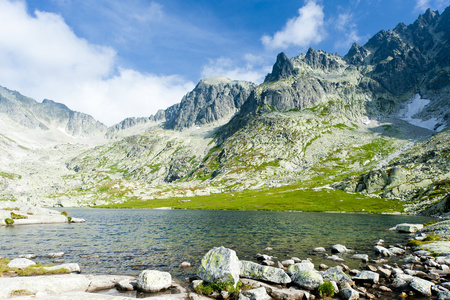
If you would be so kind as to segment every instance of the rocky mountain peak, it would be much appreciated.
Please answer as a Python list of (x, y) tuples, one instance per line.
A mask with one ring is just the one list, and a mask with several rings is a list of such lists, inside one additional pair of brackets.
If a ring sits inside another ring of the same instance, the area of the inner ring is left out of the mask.
[(290, 77), (291, 76), (296, 75), (298, 71), (294, 69), (294, 67), (291, 61), (286, 55), (283, 51), (277, 55), (277, 59), (272, 69), (272, 72), (267, 75), (264, 81), (265, 83), (268, 82), (272, 82), (277, 81), (281, 79)]
[(170, 107), (165, 112), (165, 120), (164, 128), (171, 129), (180, 130), (194, 126), (202, 126), (230, 116), (237, 112), (255, 87), (255, 84), (245, 81), (233, 81), (225, 77), (214, 77), (200, 80), (196, 87), (182, 98), (181, 102)]
[(344, 59), (347, 63), (357, 65), (364, 63), (366, 59), (371, 53), (371, 52), (364, 47), (357, 44), (358, 43), (353, 43), (352, 46), (348, 52), (344, 57)]

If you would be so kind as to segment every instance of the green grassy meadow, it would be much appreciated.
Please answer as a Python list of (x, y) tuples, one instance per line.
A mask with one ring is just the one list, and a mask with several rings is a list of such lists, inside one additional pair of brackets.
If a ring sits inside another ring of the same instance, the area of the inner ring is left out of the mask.
[(111, 204), (95, 207), (112, 208), (152, 208), (169, 207), (173, 209), (196, 209), (219, 210), (252, 210), (275, 211), (294, 211), (317, 212), (349, 212), (372, 213), (391, 213), (404, 211), (400, 201), (369, 197), (359, 194), (352, 194), (337, 190), (325, 189), (317, 190), (306, 188), (300, 188), (293, 186), (283, 186), (285, 187), (256, 190), (249, 190), (240, 192), (213, 194), (205, 196), (179, 197), (147, 200), (133, 199), (123, 203)]

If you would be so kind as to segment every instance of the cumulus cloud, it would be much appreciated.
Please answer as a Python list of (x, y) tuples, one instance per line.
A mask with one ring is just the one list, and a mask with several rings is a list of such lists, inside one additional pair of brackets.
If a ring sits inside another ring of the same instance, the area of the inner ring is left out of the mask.
[(259, 84), (263, 82), (266, 74), (271, 71), (271, 66), (265, 65), (265, 60), (259, 56), (251, 54), (246, 54), (243, 59), (243, 61), (238, 61), (225, 57), (221, 57), (215, 60), (209, 60), (209, 63), (203, 67), (202, 73), (202, 77), (207, 77), (224, 76), (232, 80), (244, 80)]
[(324, 16), (323, 7), (319, 5), (313, 0), (308, 0), (304, 6), (299, 9), (299, 15), (298, 16), (288, 20), (282, 30), (275, 33), (272, 37), (267, 35), (263, 36), (261, 40), (264, 46), (270, 49), (285, 49), (292, 46), (306, 47), (314, 43), (318, 43), (323, 40), (325, 34), (324, 31)]
[[(39, 101), (45, 98), (65, 103), (72, 109), (90, 114), (97, 119), (110, 125), (130, 116), (148, 116), (161, 109), (180, 101), (183, 95), (194, 87), (193, 83), (176, 76), (160, 76), (142, 73), (120, 67), (115, 50), (109, 47), (94, 45), (81, 38), (77, 37), (61, 16), (36, 10), (33, 15), (28, 14), (26, 4), (21, 1), (0, 0), (0, 85), (16, 90)], [(157, 14), (160, 6), (149, 7)]]

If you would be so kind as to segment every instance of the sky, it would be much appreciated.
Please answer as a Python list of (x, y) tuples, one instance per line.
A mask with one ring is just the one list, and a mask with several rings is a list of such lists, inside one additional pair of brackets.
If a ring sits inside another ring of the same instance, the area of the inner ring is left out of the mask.
[(185, 94), (194, 88), (200, 78), (224, 76), (234, 80), (246, 80), (260, 84), (271, 70), (279, 52), (285, 52), (290, 58), (306, 52), (309, 47), (345, 55), (354, 41), (363, 46), (377, 31), (392, 29), (399, 23), (411, 24), (428, 8), (441, 12), (450, 4), (448, 0), (219, 0), (0, 0), (0, 85), (41, 102), (44, 98), (66, 104), (70, 109), (86, 113), (109, 126), (119, 122), (127, 117), (147, 117), (180, 101)]

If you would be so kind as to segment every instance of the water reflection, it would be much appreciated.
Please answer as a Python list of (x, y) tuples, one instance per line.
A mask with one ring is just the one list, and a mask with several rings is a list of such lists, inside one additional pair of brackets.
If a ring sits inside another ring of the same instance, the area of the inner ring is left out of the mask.
[[(195, 274), (200, 259), (212, 247), (223, 246), (235, 249), (240, 259), (254, 260), (254, 255), (269, 246), (275, 249), (270, 254), (283, 260), (290, 256), (306, 258), (314, 247), (322, 246), (329, 249), (333, 244), (340, 243), (361, 253), (373, 254), (372, 248), (375, 240), (382, 238), (389, 244), (404, 242), (409, 236), (385, 230), (399, 223), (406, 222), (422, 223), (431, 220), (425, 217), (374, 215), (279, 212), (209, 211), (115, 210), (74, 208), (65, 210), (72, 216), (85, 218), (87, 222), (83, 224), (64, 224), (0, 227), (0, 256), (13, 258), (20, 254), (31, 253), (38, 255), (37, 261), (44, 263), (50, 262), (44, 257), (48, 252), (65, 251), (65, 262), (78, 262), (85, 273), (109, 273), (138, 275), (142, 269), (158, 269), (170, 272), (181, 279)], [(178, 265), (183, 261), (190, 261), (193, 267), (189, 269), (179, 269)], [(315, 263), (321, 263), (320, 257), (313, 257)], [(349, 265), (356, 265), (360, 262), (348, 261)]]

